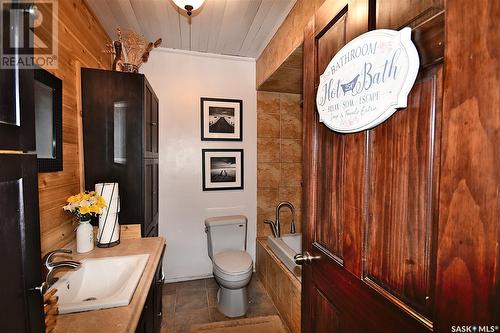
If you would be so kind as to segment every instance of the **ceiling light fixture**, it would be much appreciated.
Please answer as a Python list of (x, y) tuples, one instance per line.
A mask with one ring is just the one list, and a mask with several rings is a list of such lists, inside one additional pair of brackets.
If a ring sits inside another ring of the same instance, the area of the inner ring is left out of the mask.
[(205, 0), (173, 0), (174, 3), (180, 8), (186, 11), (189, 17), (192, 15), (192, 11), (196, 10), (201, 7)]

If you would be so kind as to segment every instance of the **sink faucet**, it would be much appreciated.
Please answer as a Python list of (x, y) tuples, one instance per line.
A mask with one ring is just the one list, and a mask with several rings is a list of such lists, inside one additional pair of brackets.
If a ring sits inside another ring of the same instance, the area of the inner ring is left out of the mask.
[(59, 270), (64, 268), (71, 269), (76, 269), (80, 267), (82, 263), (75, 261), (71, 260), (67, 260), (55, 262), (53, 262), (53, 257), (57, 254), (61, 253), (66, 254), (71, 254), (73, 251), (66, 249), (58, 249), (48, 253), (44, 258), (44, 265), (47, 272), (45, 282), (42, 283), (42, 294), (53, 285), (54, 281), (54, 274)]
[(278, 204), (276, 208), (276, 221), (274, 222), (270, 220), (265, 220), (264, 223), (270, 225), (273, 233), (273, 236), (277, 238), (281, 236), (280, 215), (281, 209), (284, 207), (288, 207), (290, 210), (292, 214), (292, 219), (290, 229), (290, 233), (294, 234), (295, 232), (296, 234), (295, 221), (295, 208), (292, 203), (291, 203), (287, 201), (283, 201)]

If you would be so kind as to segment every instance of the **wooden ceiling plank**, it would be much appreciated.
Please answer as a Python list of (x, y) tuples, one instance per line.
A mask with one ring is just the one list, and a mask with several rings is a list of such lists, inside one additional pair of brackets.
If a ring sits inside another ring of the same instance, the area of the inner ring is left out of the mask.
[(116, 28), (118, 24), (116, 21), (114, 14), (109, 6), (107, 2), (100, 0), (86, 0), (89, 5), (91, 9), (99, 20), (102, 25), (109, 36), (113, 39), (116, 37)]
[(152, 1), (136, 0), (124, 0), (129, 2), (131, 8), (132, 8), (137, 21), (138, 21), (138, 26), (140, 26), (140, 31), (144, 37), (148, 40), (152, 40), (158, 35), (157, 31), (158, 31), (159, 24), (156, 20), (156, 15), (154, 15), (154, 5)]
[(190, 35), (191, 31), (190, 30), (189, 18), (184, 10), (178, 8), (178, 22), (180, 31), (181, 41), (181, 49), (186, 50), (191, 50), (191, 46)]
[(276, 6), (274, 6), (268, 16), (270, 19), (266, 20), (257, 34), (255, 38), (255, 42), (251, 44), (250, 49), (246, 56), (257, 58), (262, 50), (270, 41), (296, 2), (296, 0), (287, 0), (285, 1), (276, 1)]
[(153, 34), (153, 30), (151, 24), (151, 18), (150, 11), (148, 7), (149, 3), (148, 1), (136, 0), (128, 0), (130, 4), (133, 9), (135, 17), (136, 17), (140, 27), (140, 31), (144, 37), (149, 39)]
[(217, 45), (217, 53), (229, 55), (233, 55), (237, 54), (237, 50), (234, 50), (241, 46), (239, 42), (246, 34), (254, 18), (260, 4), (261, 0), (257, 1), (251, 0), (242, 0), (238, 1), (227, 1), (226, 12), (223, 19), (221, 33)]
[[(242, 43), (240, 50), (240, 54), (248, 54), (256, 40), (257, 36), (265, 22), (268, 20), (273, 7), (277, 6), (278, 1), (268, 0), (263, 0), (249, 30)], [(283, 1), (289, 1), (287, 0), (280, 0)]]
[(166, 48), (170, 34), (170, 27), (168, 22), (169, 18), (168, 11), (172, 10), (171, 4), (163, 0), (155, 0), (151, 3), (153, 3), (154, 16), (155, 16), (157, 24), (154, 31), (155, 35), (151, 41), (155, 41), (158, 38), (162, 38), (162, 42), (161, 46)]
[[(116, 38), (116, 28), (129, 29), (143, 34), (150, 42), (160, 37), (164, 40), (161, 46), (172, 48), (231, 55), (256, 57), (263, 47), (271, 38), (275, 31), (294, 4), (297, 0), (207, 0), (201, 9), (192, 16), (192, 26), (189, 25), (186, 13), (169, 0), (86, 0), (102, 24), (106, 31), (112, 38)], [(190, 26), (191, 28), (191, 44), (190, 41)]]
[(133, 10), (127, 0), (107, 0), (105, 1), (100, 1), (99, 6), (107, 5), (113, 16), (115, 20), (115, 24), (110, 35), (116, 40), (116, 30), (117, 28), (136, 31), (141, 32), (136, 19)]
[(208, 41), (210, 29), (206, 29), (210, 24), (213, 14), (214, 10), (218, 3), (214, 1), (206, 1), (202, 7), (193, 14), (191, 22), (192, 36), (192, 50), (200, 52), (206, 52), (208, 45)]
[(214, 10), (214, 14), (211, 19), (210, 24), (207, 28), (210, 31), (208, 39), (208, 43), (207, 52), (216, 53), (218, 40), (221, 33), (223, 19), (226, 14), (227, 0), (208, 0), (213, 1), (218, 4)]
[(181, 49), (181, 39), (179, 27), (179, 15), (177, 10), (177, 6), (172, 3), (171, 1), (167, 1), (165, 4), (166, 11), (161, 14), (165, 15), (165, 22), (164, 22), (167, 32), (168, 30), (168, 34), (163, 40), (162, 47), (165, 47), (177, 49)]
[(239, 55), (244, 42), (248, 35), (256, 19), (258, 13), (261, 7), (264, 0), (259, 1), (254, 1), (250, 2), (251, 6), (248, 7), (247, 11), (244, 16), (245, 20), (242, 22), (243, 24), (242, 34), (235, 40), (234, 45), (232, 45), (230, 50), (225, 51), (235, 55)]

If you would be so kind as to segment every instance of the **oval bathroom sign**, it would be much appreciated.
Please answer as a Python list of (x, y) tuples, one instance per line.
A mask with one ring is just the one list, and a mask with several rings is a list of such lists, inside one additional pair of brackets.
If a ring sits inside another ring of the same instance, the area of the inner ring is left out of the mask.
[(345, 133), (353, 133), (374, 127), (386, 120), (399, 108), (407, 107), (407, 96), (415, 81), (419, 67), (419, 58), (416, 48), (411, 40), (411, 28), (405, 28), (399, 31), (381, 29), (368, 32), (354, 39), (347, 44), (334, 56), (321, 76), (316, 98), (317, 107), (321, 122), (334, 131)]

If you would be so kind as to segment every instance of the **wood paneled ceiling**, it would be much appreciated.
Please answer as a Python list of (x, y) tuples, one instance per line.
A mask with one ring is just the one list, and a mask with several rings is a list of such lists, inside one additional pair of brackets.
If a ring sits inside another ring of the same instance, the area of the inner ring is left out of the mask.
[(160, 37), (163, 39), (162, 47), (220, 54), (257, 58), (288, 14), (297, 0), (206, 0), (203, 6), (193, 13), (190, 27), (188, 18), (185, 12), (177, 7), (171, 0), (86, 0), (112, 39), (116, 38), (116, 28), (129, 29), (143, 34), (148, 40), (153, 41)]

